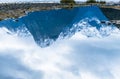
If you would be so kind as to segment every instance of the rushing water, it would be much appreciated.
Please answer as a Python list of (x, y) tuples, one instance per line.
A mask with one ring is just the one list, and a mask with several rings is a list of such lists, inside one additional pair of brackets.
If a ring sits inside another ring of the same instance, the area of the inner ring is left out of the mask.
[(18, 19), (19, 20), (9, 19), (0, 22), (0, 27), (1, 25), (0, 32), (0, 79), (119, 79), (120, 77), (120, 62), (119, 64), (120, 58), (120, 31), (114, 25), (110, 25), (102, 24), (99, 22), (102, 20), (108, 20), (97, 7), (85, 7), (81, 8), (75, 8), (71, 10), (66, 10), (64, 9), (48, 11), (36, 12), (30, 13), (27, 15)]

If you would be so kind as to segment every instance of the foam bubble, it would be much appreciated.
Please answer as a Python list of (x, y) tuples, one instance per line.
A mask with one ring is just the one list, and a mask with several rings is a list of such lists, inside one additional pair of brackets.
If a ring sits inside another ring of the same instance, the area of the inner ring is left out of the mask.
[[(1, 63), (0, 69), (3, 69), (0, 73), (5, 78), (7, 77), (8, 79), (12, 77), (14, 79), (64, 79), (119, 79), (120, 63), (119, 64), (120, 57), (120, 53), (119, 55), (120, 49), (120, 41), (119, 43), (120, 37), (119, 31), (117, 28), (110, 32), (112, 34), (109, 36), (100, 38), (96, 36), (88, 38), (85, 33), (87, 33), (82, 31), (75, 33), (71, 38), (59, 39), (51, 45), (49, 47), (43, 48), (39, 47), (34, 41), (32, 36), (30, 35), (26, 37), (22, 37), (15, 33), (9, 31), (8, 29), (4, 28), (0, 28), (0, 58), (1, 60), (0, 65)], [(90, 27), (90, 33), (92, 33), (96, 29), (92, 27)], [(110, 29), (108, 28), (106, 27), (106, 29)]]

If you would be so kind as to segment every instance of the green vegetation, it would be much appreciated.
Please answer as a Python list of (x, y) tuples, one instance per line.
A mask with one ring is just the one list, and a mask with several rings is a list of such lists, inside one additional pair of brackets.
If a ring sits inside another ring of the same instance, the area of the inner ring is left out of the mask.
[(107, 1), (99, 0), (101, 1), (91, 0), (87, 0), (86, 3), (96, 3), (105, 4), (106, 2)]
[(95, 0), (87, 0), (86, 4), (87, 3), (97, 3), (97, 1)]
[(106, 4), (106, 1), (100, 0), (101, 1), (91, 0), (87, 0), (86, 3), (95, 3)]
[(60, 0), (60, 3), (68, 6), (64, 8), (69, 8), (67, 9), (72, 8), (73, 8), (74, 4), (75, 6), (75, 1), (73, 0)]
[(106, 1), (101, 1), (98, 3), (102, 4), (106, 4)]
[(64, 8), (69, 8), (67, 9), (72, 8), (73, 8), (74, 4), (75, 6), (75, 1), (73, 0), (60, 0), (60, 3), (68, 6)]
[(65, 4), (63, 3), (68, 4), (75, 4), (75, 1), (73, 0), (61, 0), (60, 3), (62, 3)]

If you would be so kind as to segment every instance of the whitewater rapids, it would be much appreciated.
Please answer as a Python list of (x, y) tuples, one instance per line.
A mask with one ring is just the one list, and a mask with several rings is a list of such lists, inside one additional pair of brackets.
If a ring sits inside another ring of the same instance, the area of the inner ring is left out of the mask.
[[(24, 33), (24, 28), (22, 32), (19, 29), (17, 32), (13, 32), (4, 27), (0, 27), (0, 71), (0, 79), (119, 79), (120, 77), (120, 40), (120, 31), (116, 28), (114, 28), (108, 26), (101, 28), (101, 31), (96, 29), (96, 27), (86, 27), (81, 29), (83, 30), (79, 31), (76, 31), (76, 33), (70, 37), (62, 39), (61, 35), (55, 42), (53, 42), (50, 46), (43, 48), (41, 48), (41, 47), (37, 45), (32, 36), (30, 33)], [(80, 24), (78, 24), (74, 26), (78, 26)]]

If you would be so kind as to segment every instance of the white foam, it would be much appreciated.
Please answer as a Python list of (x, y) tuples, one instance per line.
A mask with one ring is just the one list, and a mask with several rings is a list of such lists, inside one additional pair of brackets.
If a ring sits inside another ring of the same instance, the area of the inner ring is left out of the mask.
[[(3, 57), (6, 59), (8, 56), (13, 57), (15, 58), (20, 65), (22, 65), (30, 70), (33, 70), (30, 72), (37, 72), (38, 76), (27, 72), (24, 69), (20, 70), (15, 68), (19, 65), (14, 64), (14, 68), (12, 68), (9, 65), (4, 67), (0, 67), (4, 70), (5, 73), (0, 72), (0, 74), (6, 74), (13, 77), (17, 79), (19, 78), (26, 79), (119, 79), (120, 77), (120, 67), (119, 59), (120, 61), (120, 53), (119, 55), (120, 49), (120, 32), (117, 28), (113, 28), (103, 27), (100, 32), (94, 27), (89, 27), (76, 32), (71, 38), (62, 39), (58, 39), (58, 40), (48, 47), (44, 48), (39, 47), (34, 41), (32, 36), (22, 37), (17, 34), (13, 33), (14, 32), (11, 33), (8, 29), (4, 28), (0, 28), (0, 58)], [(102, 37), (100, 33), (104, 30), (106, 35), (109, 31), (109, 36), (103, 37)], [(94, 37), (87, 38), (88, 34), (92, 36)], [(8, 72), (7, 68), (11, 70)], [(7, 62), (13, 62), (8, 60)], [(4, 59), (3, 62), (5, 61)]]

